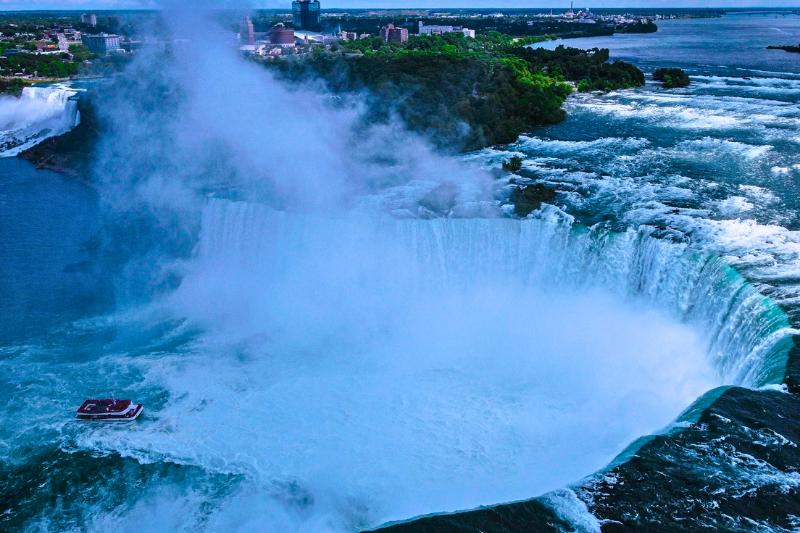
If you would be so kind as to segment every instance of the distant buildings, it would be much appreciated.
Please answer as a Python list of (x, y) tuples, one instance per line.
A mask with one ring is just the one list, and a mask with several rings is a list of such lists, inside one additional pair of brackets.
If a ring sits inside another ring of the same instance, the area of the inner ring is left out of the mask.
[(66, 51), (65, 52), (69, 50), (69, 42), (64, 33), (57, 33), (56, 36), (57, 41), (59, 50), (64, 51)]
[(52, 52), (60, 50), (56, 45), (47, 40), (40, 40), (35, 43), (37, 52), (41, 53), (44, 52)]
[(569, 9), (563, 12), (554, 14), (551, 9), (550, 14), (539, 14), (535, 16), (534, 20), (527, 20), (528, 26), (534, 26), (540, 21), (537, 19), (545, 19), (574, 24), (581, 24), (603, 26), (621, 31), (625, 31), (631, 27), (640, 26), (651, 27), (645, 31), (657, 31), (652, 20), (663, 18), (663, 15), (643, 16), (631, 14), (602, 14), (592, 13), (589, 8), (577, 11), (575, 11), (571, 1)]
[(295, 47), (295, 33), (293, 29), (287, 28), (284, 24), (280, 23), (273, 27), (270, 33), (270, 44), (282, 47)]
[(405, 28), (399, 28), (390, 23), (385, 27), (380, 30), (380, 36), (385, 42), (400, 43), (408, 42), (408, 30)]
[(421, 21), (418, 22), (418, 31), (419, 35), (442, 35), (448, 33), (461, 33), (466, 37), (471, 38), (475, 38), (476, 32), (474, 30), (458, 26), (440, 25), (426, 25)]
[(110, 52), (122, 50), (121, 45), (121, 39), (119, 35), (102, 33), (97, 35), (83, 34), (81, 37), (82, 43), (92, 52), (99, 55), (104, 55)]
[(380, 36), (385, 42), (398, 43), (403, 43), (408, 41), (408, 30), (404, 28), (399, 28), (390, 23), (380, 30)]
[(69, 27), (64, 27), (66, 28), (62, 28), (64, 36), (69, 43), (81, 42), (81, 32)]
[(320, 3), (319, 0), (294, 0), (292, 3), (292, 9), (293, 25), (295, 30), (318, 31), (321, 27)]
[(240, 40), (241, 44), (248, 45), (255, 45), (255, 36), (254, 27), (252, 22), (249, 16), (245, 16), (240, 26)]
[(97, 18), (96, 14), (82, 14), (80, 19), (83, 24), (86, 24), (90, 26), (95, 27), (97, 26)]

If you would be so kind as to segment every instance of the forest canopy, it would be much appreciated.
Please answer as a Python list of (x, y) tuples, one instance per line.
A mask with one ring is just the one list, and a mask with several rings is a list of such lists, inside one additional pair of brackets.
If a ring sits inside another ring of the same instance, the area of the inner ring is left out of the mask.
[(490, 32), (473, 39), (458, 33), (428, 36), (413, 36), (405, 43), (388, 43), (379, 38), (345, 41), (328, 51), (321, 50), (304, 58), (268, 63), (286, 79), (298, 81), (321, 77), (333, 93), (342, 94), (366, 91), (370, 94), (369, 113), (371, 120), (389, 120), (395, 113), (413, 130), (425, 133), (440, 147), (455, 150), (471, 150), (491, 145), (513, 142), (523, 132), (531, 127), (559, 122), (566, 116), (562, 104), (575, 85), (581, 90), (609, 90), (644, 85), (644, 74), (634, 66), (620, 61), (608, 63), (608, 50), (595, 49), (587, 51), (560, 46), (555, 50), (533, 49), (523, 46), (545, 38), (514, 39), (498, 32)]

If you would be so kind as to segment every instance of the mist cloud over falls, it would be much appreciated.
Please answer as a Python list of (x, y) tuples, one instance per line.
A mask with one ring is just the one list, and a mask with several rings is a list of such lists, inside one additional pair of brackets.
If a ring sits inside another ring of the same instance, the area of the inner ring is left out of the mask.
[[(430, 145), (397, 123), (367, 125), (356, 97), (344, 105), (315, 86), (291, 87), (275, 80), (267, 68), (241, 57), (235, 35), (214, 21), (211, 12), (172, 2), (154, 27), (153, 38), (170, 46), (147, 46), (113, 82), (98, 86), (96, 104), (103, 131), (93, 175), (108, 209), (111, 229), (106, 240), (110, 255), (121, 258), (109, 270), (120, 271), (118, 297), (121, 304), (175, 286), (176, 274), (172, 257), (188, 257), (196, 239), (201, 210), (209, 194), (257, 201), (290, 211), (341, 212), (359, 210), (387, 211), (399, 216), (441, 216), (494, 215), (492, 183), (485, 172), (434, 152)], [(124, 239), (134, 233), (138, 239)]]
[(338, 106), (335, 99), (313, 86), (293, 87), (277, 82), (266, 68), (239, 56), (235, 35), (211, 22), (202, 14), (174, 10), (164, 13), (168, 36), (176, 40), (166, 53), (156, 49), (140, 54), (100, 105), (112, 130), (104, 144), (98, 175), (106, 179), (119, 204), (129, 204), (132, 199), (160, 208), (197, 210), (205, 193), (216, 190), (232, 191), (244, 198), (260, 200), (289, 209), (338, 210), (366, 202), (375, 192), (398, 191), (383, 199), (388, 209), (417, 209), (416, 202), (444, 183), (454, 185), (448, 189), (453, 198), (444, 198), (440, 214), (452, 213), (457, 204), (465, 212), (477, 210), (475, 203), (491, 200), (487, 175), (434, 153), (423, 140), (408, 132), (400, 123), (366, 126), (356, 99)]

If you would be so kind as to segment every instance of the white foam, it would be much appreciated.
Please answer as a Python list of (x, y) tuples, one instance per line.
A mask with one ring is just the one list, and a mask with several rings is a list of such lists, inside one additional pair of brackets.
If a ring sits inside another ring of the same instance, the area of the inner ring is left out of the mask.
[(751, 77), (747, 79), (743, 77), (719, 76), (694, 75), (690, 78), (697, 81), (708, 82), (712, 84), (721, 82), (725, 85), (734, 87), (738, 89), (745, 87), (773, 87), (800, 90), (800, 80), (795, 78), (781, 77)]
[(638, 138), (604, 137), (590, 141), (577, 141), (544, 139), (535, 137), (521, 136), (516, 145), (521, 149), (534, 152), (543, 151), (549, 154), (558, 154), (575, 152), (584, 153), (605, 152), (614, 148), (616, 154), (619, 151), (629, 151), (642, 149), (649, 145), (649, 140)]
[(778, 175), (786, 175), (790, 174), (792, 170), (791, 167), (773, 166), (770, 170), (773, 174)]
[(746, 123), (745, 119), (727, 114), (714, 113), (689, 107), (672, 107), (667, 115), (663, 107), (656, 105), (627, 104), (617, 101), (609, 100), (607, 101), (584, 101), (573, 105), (594, 113), (609, 115), (619, 120), (642, 119), (659, 124), (677, 128), (694, 130), (715, 129), (731, 129), (740, 128)]
[[(250, 492), (231, 501), (211, 520), (234, 529), (351, 530), (411, 516), (518, 499), (562, 486), (604, 465), (633, 438), (664, 426), (692, 400), (716, 382), (698, 335), (687, 326), (605, 291), (556, 285), (546, 289), (524, 274), (538, 264), (526, 261), (513, 238), (549, 249), (547, 240), (519, 234), (537, 227), (535, 221), (492, 220), (406, 221), (288, 216), (251, 206), (213, 201), (206, 214), (198, 258), (169, 307), (207, 332), (191, 353), (155, 355), (135, 360), (150, 384), (166, 388), (170, 399), (153, 421), (125, 434), (102, 429), (82, 435), (80, 445), (89, 449), (112, 450), (144, 460), (168, 460), (202, 466), (206, 471), (242, 474)], [(297, 509), (283, 502), (299, 494), (304, 503)], [(247, 521), (239, 506), (248, 504)]]
[(734, 196), (725, 199), (719, 202), (719, 209), (722, 214), (726, 216), (734, 216), (754, 209), (754, 205), (744, 197), (740, 196)]
[(567, 521), (570, 525), (573, 531), (583, 533), (600, 533), (601, 529), (601, 523), (596, 517), (589, 512), (585, 503), (578, 498), (574, 491), (567, 489), (561, 489), (550, 493), (544, 496), (541, 500), (552, 507), (560, 518)]
[(782, 136), (786, 134), (781, 128), (797, 129), (800, 125), (800, 115), (795, 104), (771, 99), (689, 93), (685, 94), (677, 93), (664, 94), (656, 92), (642, 91), (588, 97), (583, 95), (568, 102), (569, 108), (607, 116), (620, 121), (635, 119), (645, 121), (656, 126), (666, 126), (683, 130), (745, 130), (755, 128), (763, 129)]
[(771, 145), (753, 145), (742, 142), (710, 137), (703, 138), (679, 143), (676, 147), (676, 151), (685, 153), (687, 157), (698, 158), (702, 158), (706, 157), (706, 152), (716, 152), (723, 151), (750, 161), (761, 158), (768, 154), (773, 148)]
[(740, 184), (738, 187), (741, 191), (745, 193), (751, 198), (766, 205), (772, 204), (778, 202), (779, 200), (775, 193), (765, 188), (753, 185)]
[(76, 102), (71, 98), (78, 92), (62, 85), (50, 87), (25, 87), (19, 98), (4, 96), (0, 97), (0, 157), (14, 156), (48, 138), (63, 134), (76, 126), (80, 119)]

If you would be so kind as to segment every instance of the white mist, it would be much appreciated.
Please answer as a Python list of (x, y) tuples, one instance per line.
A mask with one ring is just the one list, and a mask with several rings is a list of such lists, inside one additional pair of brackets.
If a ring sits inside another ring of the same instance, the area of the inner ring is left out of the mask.
[[(106, 435), (91, 443), (137, 456), (200, 466), (210, 472), (242, 474), (246, 481), (210, 515), (211, 530), (314, 531), (351, 531), (426, 513), (455, 510), (531, 497), (573, 482), (605, 465), (633, 439), (664, 427), (717, 380), (705, 357), (703, 344), (693, 330), (642, 304), (597, 288), (583, 290), (538, 276), (539, 264), (511, 268), (508, 251), (515, 221), (398, 221), (371, 213), (325, 217), (288, 214), (246, 205), (214, 200), (207, 208), (197, 258), (188, 265), (183, 285), (169, 300), (170, 311), (204, 330), (190, 354), (161, 354), (143, 363), (148, 381), (166, 388), (171, 399), (153, 422), (128, 435)], [(179, 497), (186, 523), (200, 512), (201, 496)], [(151, 501), (146, 510), (158, 517), (169, 512)], [(480, 232), (509, 238), (488, 240)]]

